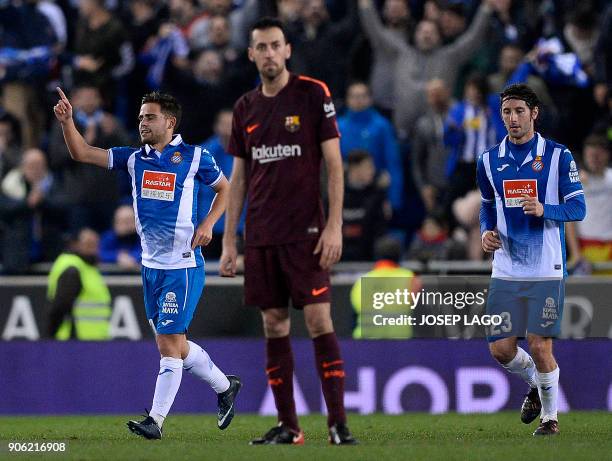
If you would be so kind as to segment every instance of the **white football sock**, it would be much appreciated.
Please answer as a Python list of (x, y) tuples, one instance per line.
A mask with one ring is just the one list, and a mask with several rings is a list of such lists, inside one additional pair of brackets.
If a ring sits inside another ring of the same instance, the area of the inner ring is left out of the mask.
[(197, 344), (191, 341), (187, 341), (189, 346), (189, 352), (183, 363), (184, 369), (193, 375), (209, 384), (217, 394), (224, 392), (230, 387), (230, 382), (226, 376), (214, 363), (210, 358), (207, 352)]
[(557, 414), (557, 399), (558, 393), (559, 373), (560, 371), (558, 366), (556, 369), (548, 373), (541, 373), (537, 371), (536, 372), (538, 383), (539, 394), (542, 405), (542, 422), (545, 422), (549, 420), (553, 420), (558, 421)]
[(173, 403), (181, 382), (182, 374), (183, 360), (178, 358), (168, 357), (162, 357), (160, 361), (160, 370), (157, 379), (153, 401), (150, 415), (158, 424), (161, 428), (164, 419), (167, 415)]
[(508, 363), (503, 365), (504, 368), (510, 372), (520, 375), (523, 380), (532, 388), (537, 388), (537, 383), (535, 363), (532, 358), (525, 350), (520, 347), (517, 347), (517, 353), (513, 359)]

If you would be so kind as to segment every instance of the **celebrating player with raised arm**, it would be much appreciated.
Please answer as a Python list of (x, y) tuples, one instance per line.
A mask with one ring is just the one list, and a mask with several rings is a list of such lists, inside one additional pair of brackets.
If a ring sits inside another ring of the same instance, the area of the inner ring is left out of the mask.
[[(183, 368), (210, 385), (218, 395), (218, 427), (225, 430), (234, 416), (234, 400), (242, 385), (237, 377), (223, 374), (202, 348), (185, 337), (203, 289), (205, 280), (204, 263), (201, 248), (211, 242), (213, 226), (225, 210), (229, 193), (229, 183), (217, 166), (212, 156), (201, 147), (185, 144), (179, 134), (174, 134), (181, 118), (181, 107), (170, 94), (150, 93), (143, 97), (139, 117), (139, 128), (142, 148), (118, 147), (105, 150), (88, 145), (76, 128), (72, 116), (72, 107), (62, 90), (58, 88), (60, 99), (54, 107), (54, 113), (61, 124), (65, 140), (71, 156), (74, 160), (112, 169), (126, 169), (132, 179), (132, 191), (137, 230), (142, 244), (142, 276), (146, 313), (155, 335), (161, 359), (151, 411), (142, 422), (128, 421), (130, 431), (148, 439), (160, 439), (162, 435), (162, 424), (172, 405), (181, 382)], [(208, 215), (201, 223), (197, 224), (198, 190), (205, 185), (212, 188), (217, 192)]]
[[(263, 84), (239, 98), (234, 108), (232, 135), (228, 151), (235, 156), (231, 182), (230, 202), (226, 219), (220, 275), (231, 276), (235, 274), (237, 253), (235, 238), (236, 228), (246, 195), (247, 201), (245, 248), (245, 303), (259, 307), (262, 313), (267, 354), (266, 372), (278, 412), (279, 424), (260, 438), (253, 440), (252, 444), (303, 444), (305, 437), (298, 424), (293, 395), (294, 362), (290, 340), (289, 298), (295, 308), (303, 310), (307, 328), (314, 344), (316, 363), (328, 412), (329, 441), (334, 444), (356, 444), (347, 426), (343, 400), (345, 372), (330, 314), (330, 267), (340, 259), (342, 246), (341, 238), (343, 185), (343, 173), (335, 111), (328, 88), (323, 82), (290, 73), (285, 66), (292, 52), (282, 22), (272, 18), (263, 18), (252, 27), (248, 52), (249, 58), (257, 67)], [(329, 206), (328, 218), (325, 222), (320, 192), (320, 168), (323, 159), (327, 167)]]
[[(503, 324), (488, 331), (489, 348), (493, 356), (505, 369), (522, 377), (530, 386), (521, 410), (521, 420), (528, 425), (540, 415), (540, 423), (533, 435), (553, 435), (558, 433), (557, 401), (559, 377), (559, 368), (552, 353), (553, 345), (552, 338), (559, 335), (563, 311), (564, 279), (567, 275), (565, 256), (564, 222), (581, 220), (585, 218), (586, 206), (576, 164), (568, 148), (535, 133), (534, 125), (539, 113), (539, 100), (534, 91), (525, 84), (517, 84), (505, 88), (501, 95), (501, 114), (508, 134), (500, 144), (482, 154), (477, 163), (477, 176), (482, 198), (480, 217), (483, 250), (494, 253), (493, 268), (487, 303), (487, 314), (500, 315), (504, 320)], [(526, 336), (532, 356), (517, 345), (517, 338)]]

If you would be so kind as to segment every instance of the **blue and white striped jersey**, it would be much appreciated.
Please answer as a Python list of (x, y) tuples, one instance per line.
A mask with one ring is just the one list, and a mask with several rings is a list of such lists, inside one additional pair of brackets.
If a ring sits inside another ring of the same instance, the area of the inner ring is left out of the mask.
[(175, 135), (170, 143), (160, 153), (147, 144), (139, 148), (127, 147), (114, 147), (109, 150), (109, 169), (122, 169), (127, 171), (131, 177), (133, 202), (137, 230), (141, 240), (143, 266), (156, 269), (176, 269), (200, 266), (204, 264), (201, 248), (197, 247), (195, 251), (191, 251), (191, 243), (194, 231), (197, 226), (198, 204), (198, 191), (201, 185), (213, 187), (224, 177), (210, 154), (199, 146), (184, 144), (180, 135)]
[[(540, 134), (536, 133), (537, 140), (521, 165), (515, 160), (507, 144), (507, 137), (498, 145), (485, 152), (478, 158), (477, 175), (482, 198), (481, 215), (481, 231), (497, 229), (503, 246), (494, 253), (492, 277), (518, 279), (549, 278), (561, 278), (566, 275), (565, 256), (564, 221), (583, 220), (585, 212), (584, 196), (576, 164), (569, 150), (564, 146), (543, 138)], [(520, 201), (524, 194), (537, 198), (544, 205), (544, 216), (540, 218), (524, 214)]]

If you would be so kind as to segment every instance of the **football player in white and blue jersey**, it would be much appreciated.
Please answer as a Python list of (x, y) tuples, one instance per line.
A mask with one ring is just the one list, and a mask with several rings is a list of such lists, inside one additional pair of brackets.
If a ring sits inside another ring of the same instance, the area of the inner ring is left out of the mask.
[[(543, 137), (533, 129), (540, 110), (538, 97), (532, 89), (522, 83), (507, 87), (501, 94), (501, 115), (508, 133), (501, 143), (483, 153), (477, 162), (477, 176), (482, 197), (480, 219), (483, 250), (494, 253), (492, 276), (487, 303), (487, 314), (502, 316), (503, 324), (489, 329), (488, 337), (491, 354), (510, 372), (519, 375), (531, 386), (521, 407), (521, 420), (528, 425), (540, 415), (540, 424), (533, 435), (558, 435), (557, 399), (559, 376), (559, 369), (552, 352), (552, 338), (559, 335), (563, 310), (564, 278), (567, 274), (565, 260), (564, 222), (583, 220), (586, 213), (586, 206), (576, 164), (570, 151), (564, 146)], [(531, 356), (517, 345), (517, 339), (527, 336)]]
[[(142, 277), (146, 314), (154, 332), (161, 357), (151, 411), (142, 422), (128, 421), (130, 431), (148, 439), (160, 439), (162, 435), (162, 424), (172, 405), (181, 382), (183, 369), (209, 384), (218, 395), (218, 427), (225, 430), (234, 416), (234, 400), (241, 387), (240, 380), (235, 376), (223, 374), (202, 348), (185, 337), (203, 289), (205, 280), (204, 263), (201, 248), (211, 242), (213, 226), (225, 210), (228, 201), (229, 183), (209, 153), (200, 147), (185, 144), (179, 135), (174, 133), (180, 121), (181, 109), (175, 98), (167, 94), (151, 93), (143, 97), (139, 117), (139, 126), (142, 148), (120, 147), (107, 150), (89, 146), (73, 124), (71, 104), (59, 87), (60, 99), (54, 108), (54, 113), (61, 124), (65, 140), (71, 156), (74, 160), (112, 169), (125, 169), (131, 177), (133, 202), (137, 229), (142, 245)], [(217, 192), (207, 216), (198, 224), (198, 190), (202, 187), (211, 187)]]

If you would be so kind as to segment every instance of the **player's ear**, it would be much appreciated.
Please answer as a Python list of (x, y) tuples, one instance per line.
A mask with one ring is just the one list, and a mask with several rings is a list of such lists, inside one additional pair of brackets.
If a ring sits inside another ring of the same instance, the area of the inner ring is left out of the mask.
[(286, 60), (290, 59), (292, 52), (291, 44), (289, 43), (287, 43), (285, 57)]
[(531, 115), (533, 120), (535, 121), (539, 115), (539, 108), (540, 107), (536, 106), (532, 109), (532, 113)]
[(250, 46), (249, 45), (247, 52), (248, 50), (248, 59), (252, 62), (254, 62), (253, 52), (253, 48)]
[(167, 117), (168, 125), (167, 125), (169, 130), (170, 129), (174, 130), (176, 126), (176, 121), (177, 121), (176, 117)]

